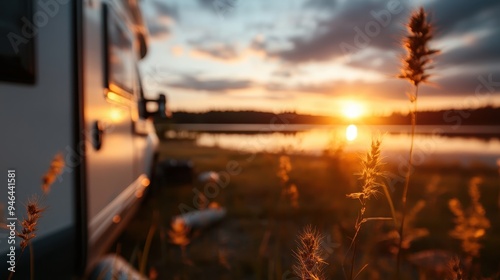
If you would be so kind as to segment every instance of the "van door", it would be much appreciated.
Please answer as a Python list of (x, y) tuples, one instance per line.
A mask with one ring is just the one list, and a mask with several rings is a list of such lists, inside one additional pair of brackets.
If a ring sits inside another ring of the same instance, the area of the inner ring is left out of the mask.
[(88, 215), (89, 249), (89, 255), (90, 261), (104, 250), (115, 237), (123, 221), (123, 215), (135, 197), (135, 190), (138, 179), (134, 174), (134, 151), (131, 107), (135, 106), (134, 93), (136, 91), (135, 66), (137, 59), (137, 53), (132, 30), (129, 26), (126, 13), (115, 0), (108, 4), (94, 5), (85, 9), (84, 44), (84, 114), (85, 128), (88, 141), (86, 147), (86, 167)]

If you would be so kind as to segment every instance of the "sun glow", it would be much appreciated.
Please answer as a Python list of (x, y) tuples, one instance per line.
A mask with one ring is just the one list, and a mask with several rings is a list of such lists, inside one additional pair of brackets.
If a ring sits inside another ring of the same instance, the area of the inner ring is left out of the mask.
[(358, 134), (358, 131), (356, 125), (350, 124), (346, 129), (346, 138), (348, 141), (352, 141), (356, 139)]
[(364, 106), (358, 102), (350, 101), (343, 105), (343, 109), (342, 112), (345, 117), (349, 119), (356, 119), (360, 117), (364, 114)]

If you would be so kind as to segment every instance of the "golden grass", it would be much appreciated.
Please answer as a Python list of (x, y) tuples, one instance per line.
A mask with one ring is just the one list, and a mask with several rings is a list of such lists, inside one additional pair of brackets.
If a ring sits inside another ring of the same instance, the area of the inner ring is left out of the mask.
[[(403, 41), (403, 45), (407, 52), (407, 56), (403, 60), (403, 66), (401, 70), (401, 74), (397, 78), (406, 79), (416, 87), (421, 83), (427, 82), (430, 76), (426, 71), (431, 68), (427, 65), (431, 62), (430, 56), (439, 53), (439, 50), (429, 48), (428, 44), (433, 37), (433, 26), (428, 22), (426, 13), (422, 7), (411, 15), (408, 25), (407, 25), (409, 34)], [(416, 101), (417, 95), (409, 97), (411, 101)]]
[(299, 241), (297, 250), (295, 251), (295, 255), (297, 262), (293, 268), (295, 274), (303, 280), (318, 280), (325, 279), (322, 273), (322, 267), (326, 264), (322, 257), (323, 254), (321, 244), (323, 236), (316, 230), (309, 225), (299, 234)]
[(398, 279), (401, 260), (405, 220), (407, 208), (407, 199), (410, 177), (414, 167), (412, 162), (413, 158), (413, 151), (417, 112), (417, 104), (419, 88), (420, 83), (426, 83), (431, 75), (426, 71), (431, 67), (427, 65), (431, 62), (430, 56), (437, 54), (440, 50), (430, 49), (428, 45), (433, 36), (433, 26), (427, 21), (427, 15), (422, 7), (411, 15), (407, 28), (409, 33), (403, 41), (403, 45), (407, 52), (407, 56), (403, 60), (403, 64), (401, 69), (401, 73), (398, 78), (404, 79), (410, 82), (414, 87), (414, 93), (408, 93), (409, 100), (414, 106), (411, 112), (411, 135), (408, 165), (409, 167), (406, 175), (402, 198), (402, 216), (399, 230), (400, 242), (399, 240), (396, 269), (396, 277)]
[[(347, 252), (348, 254), (352, 249), (352, 254), (350, 268), (348, 278), (352, 280), (356, 278), (354, 274), (355, 262), (358, 244), (357, 243), (357, 238), (363, 224), (369, 221), (379, 221), (392, 220), (395, 218), (379, 217), (366, 217), (366, 209), (368, 200), (378, 195), (382, 189), (386, 190), (383, 180), (384, 176), (384, 172), (382, 170), (383, 163), (381, 160), (381, 139), (373, 139), (370, 150), (361, 161), (361, 171), (358, 175), (362, 186), (362, 191), (347, 194), (347, 198), (356, 199), (360, 202), (361, 206), (355, 225), (355, 233), (352, 239), (352, 241)], [(392, 207), (392, 202), (390, 196), (388, 196), (389, 203)], [(357, 275), (367, 266), (363, 266), (356, 275)], [(347, 257), (347, 254), (344, 261), (344, 264)]]
[[(42, 176), (42, 183), (41, 188), (42, 192), (41, 196), (35, 194), (30, 198), (26, 204), (26, 214), (21, 223), (22, 231), (15, 233), (20, 239), (21, 256), (25, 249), (29, 247), (30, 253), (30, 279), (34, 279), (34, 258), (33, 249), (31, 243), (36, 236), (38, 222), (45, 208), (40, 205), (42, 200), (44, 200), (46, 196), (50, 191), (52, 185), (61, 173), (65, 165), (62, 153), (59, 153), (55, 155), (50, 164), (49, 170)], [(12, 271), (9, 275), (9, 279), (12, 279), (14, 274)]]
[(471, 204), (466, 210), (464, 208), (459, 200), (455, 198), (449, 199), (449, 206), (451, 211), (454, 215), (455, 228), (450, 233), (451, 236), (461, 241), (462, 249), (470, 259), (477, 258), (480, 254), (480, 250), (482, 246), (480, 242), (484, 237), (491, 225), (489, 220), (486, 216), (486, 212), (480, 201), (480, 196), (479, 186), (482, 182), (481, 177), (473, 177), (469, 183), (469, 195), (471, 199)]
[(36, 237), (36, 227), (39, 220), (44, 209), (39, 206), (39, 197), (35, 196), (29, 200), (26, 206), (27, 216), (21, 221), (22, 231), (16, 235), (22, 239), (20, 246), (22, 252), (28, 246), (32, 239)]
[[(344, 195), (362, 191), (362, 183), (353, 174), (362, 168), (358, 154), (344, 153), (340, 170), (331, 157), (296, 154), (288, 154), (292, 168), (288, 174), (289, 180), (295, 184), (300, 193), (299, 206), (296, 210), (284, 202), (281, 208), (276, 208), (276, 202), (281, 195), (280, 179), (277, 175), (281, 154), (257, 153), (247, 162), (251, 154), (217, 148), (201, 147), (184, 143), (162, 142), (160, 147), (164, 158), (192, 159), (197, 173), (223, 170), (229, 160), (236, 160), (242, 167), (242, 173), (232, 177), (230, 183), (214, 200), (226, 207), (228, 215), (221, 223), (190, 235), (186, 252), (189, 256), (190, 264), (185, 263), (178, 245), (166, 244), (165, 248), (156, 245), (154, 238), (148, 265), (157, 269), (158, 279), (177, 277), (183, 279), (211, 278), (216, 279), (269, 279), (279, 279), (277, 271), (293, 270), (294, 256), (290, 253), (296, 246), (296, 238), (307, 224), (312, 224), (323, 233), (332, 233), (334, 228), (338, 228), (338, 233), (333, 240), (341, 246), (332, 251), (325, 257), (324, 276), (328, 279), (345, 279), (341, 265), (354, 233), (353, 228), (361, 207), (358, 200), (346, 199)], [(467, 191), (469, 178), (479, 175), (483, 177), (481, 201), (489, 215), (497, 208), (498, 170), (489, 167), (457, 165), (443, 160), (434, 162), (426, 162), (413, 174), (412, 191), (409, 200), (404, 244), (410, 246), (408, 255), (429, 248), (447, 250), (452, 256), (460, 251), (460, 243), (449, 237), (449, 232), (454, 229), (453, 215), (448, 208), (448, 198), (457, 197), (467, 208), (468, 196)], [(142, 248), (151, 224), (152, 211), (158, 210), (163, 217), (171, 217), (179, 214), (178, 204), (191, 202), (193, 185), (168, 181), (157, 189), (154, 197), (145, 204), (119, 241), (124, 246), (123, 253), (127, 256), (134, 254), (133, 250), (136, 244)], [(380, 275), (379, 279), (390, 279), (394, 271), (395, 254), (397, 249), (397, 233), (388, 244), (383, 237), (394, 228), (389, 221), (368, 221), (363, 223), (358, 239), (358, 253), (356, 274), (364, 264), (369, 264), (357, 279), (367, 279), (376, 274)], [(480, 256), (484, 275), (491, 275), (495, 267), (487, 262), (500, 256), (493, 248), (500, 246), (500, 241), (493, 231), (498, 222), (491, 219), (492, 226), (483, 239), (485, 245)], [(372, 198), (367, 202), (366, 217), (391, 217), (391, 212), (380, 188), (381, 195)], [(259, 253), (259, 248), (271, 220), (279, 225), (268, 238), (265, 253)], [(388, 160), (381, 171), (396, 172), (398, 166)], [(421, 229), (428, 230), (431, 234), (421, 237), (416, 236)], [(226, 264), (220, 262), (220, 249), (224, 252)], [(402, 275), (416, 271), (405, 266)], [(399, 197), (400, 189), (392, 197)], [(446, 279), (432, 277), (426, 279)], [(399, 209), (401, 203), (394, 205)]]

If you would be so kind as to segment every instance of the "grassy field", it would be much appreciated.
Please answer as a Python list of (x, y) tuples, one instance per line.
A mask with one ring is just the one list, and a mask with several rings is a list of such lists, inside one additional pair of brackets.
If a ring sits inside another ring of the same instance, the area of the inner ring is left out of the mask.
[[(354, 234), (354, 227), (361, 204), (355, 199), (346, 198), (346, 194), (359, 191), (361, 186), (355, 174), (360, 171), (360, 155), (343, 153), (332, 156), (288, 155), (291, 167), (286, 173), (286, 183), (279, 176), (281, 154), (258, 153), (252, 154), (211, 147), (199, 147), (190, 142), (161, 142), (161, 159), (191, 160), (194, 164), (193, 176), (184, 181), (171, 174), (155, 179), (148, 197), (134, 220), (113, 247), (139, 268), (141, 259), (148, 265), (143, 269), (153, 279), (294, 279), (292, 266), (296, 262), (293, 251), (297, 249), (298, 234), (308, 225), (312, 225), (324, 237), (320, 247), (325, 264), (323, 272), (326, 279), (345, 279), (343, 268), (349, 270), (351, 257), (346, 264), (342, 264)], [(498, 279), (500, 268), (500, 232), (498, 197), (500, 184), (497, 169), (479, 164), (464, 167), (457, 163), (428, 162), (418, 167), (412, 178), (409, 199), (409, 209), (403, 270), (403, 279), (444, 279), (454, 271), (450, 262), (456, 255), (473, 275)], [(189, 244), (182, 246), (172, 244), (169, 234), (172, 217), (181, 213), (180, 204), (193, 208), (194, 188), (203, 192), (205, 186), (196, 180), (197, 174), (209, 170), (228, 173), (226, 186), (207, 199), (227, 209), (227, 215), (223, 220), (207, 228), (190, 230), (186, 235)], [(397, 236), (392, 221), (372, 221), (364, 223), (358, 237), (358, 252), (355, 258), (355, 272), (368, 263), (357, 279), (390, 279), (394, 269)], [(469, 192), (471, 182), (477, 185), (481, 195), (478, 201), (484, 208), (491, 226), (482, 235), (478, 228), (470, 243), (449, 236), (457, 220), (449, 206), (450, 199), (457, 198), (461, 203), (467, 220), (472, 220), (466, 226), (474, 228), (474, 217), (467, 208), (473, 204)], [(385, 195), (381, 193), (367, 203), (366, 217), (392, 217)], [(396, 209), (400, 209), (402, 182), (396, 180), (391, 192)], [(483, 245), (477, 256), (471, 258), (467, 246)], [(397, 174), (397, 166), (388, 163), (382, 168), (390, 174)], [(283, 190), (293, 183), (297, 191), (292, 194)], [(145, 245), (148, 234), (152, 237), (149, 253)]]

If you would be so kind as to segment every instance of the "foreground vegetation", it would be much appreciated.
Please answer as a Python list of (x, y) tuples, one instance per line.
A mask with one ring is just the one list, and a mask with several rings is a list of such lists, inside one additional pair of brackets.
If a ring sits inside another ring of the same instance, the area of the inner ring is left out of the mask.
[[(197, 147), (191, 142), (162, 142), (161, 147), (161, 159), (193, 160), (195, 175), (208, 170), (225, 171), (228, 162), (236, 161), (241, 168), (241, 173), (230, 177), (228, 185), (209, 201), (219, 204), (227, 209), (227, 216), (220, 223), (204, 229), (193, 229), (186, 233), (187, 246), (174, 245), (169, 235), (172, 217), (181, 213), (179, 206), (185, 204), (193, 207), (194, 187), (202, 191), (204, 186), (193, 179), (186, 182), (168, 180), (156, 180), (148, 200), (117, 243), (120, 252), (136, 266), (143, 257), (144, 245), (152, 224), (157, 226), (148, 257), (146, 272), (153, 278), (162, 279), (293, 279), (293, 267), (296, 262), (293, 252), (297, 247), (297, 237), (307, 225), (312, 225), (324, 237), (320, 247), (323, 260), (330, 265), (323, 267), (323, 275), (328, 279), (344, 279), (342, 263), (354, 235), (359, 206), (345, 196), (360, 190), (360, 183), (355, 174), (360, 170), (359, 154), (336, 153), (332, 155), (316, 156), (289, 154), (290, 168), (287, 172), (288, 181), (297, 187), (297, 208), (287, 199), (283, 199), (283, 181), (279, 175), (281, 154), (244, 154), (240, 152), (208, 147)], [(452, 260), (456, 257), (466, 260), (467, 256), (467, 243), (454, 235), (456, 217), (449, 206), (450, 200), (457, 199), (465, 210), (472, 204), (469, 184), (475, 184), (480, 194), (477, 201), (485, 208), (485, 216), (491, 223), (477, 243), (481, 245), (477, 256), (472, 259), (474, 274), (495, 279), (500, 267), (500, 231), (498, 199), (499, 180), (497, 169), (479, 164), (465, 166), (450, 162), (427, 162), (419, 167), (412, 177), (408, 202), (407, 230), (401, 279), (418, 279), (419, 275), (427, 275), (428, 279), (454, 279), (445, 277), (453, 272)], [(368, 265), (357, 279), (388, 279), (394, 271), (397, 241), (392, 220), (365, 223), (359, 234), (356, 263)], [(390, 208), (382, 193), (367, 203), (366, 216), (391, 217)], [(395, 198), (401, 197), (401, 182), (389, 194)], [(383, 168), (390, 173), (397, 174), (397, 167), (389, 162)], [(400, 207), (394, 198), (396, 209)], [(477, 219), (467, 215), (465, 219)]]
[[(342, 152), (341, 146), (328, 148), (321, 158), (284, 152), (280, 154), (244, 154), (221, 150), (179, 145), (164, 149), (163, 157), (175, 158), (184, 157), (192, 158), (199, 172), (210, 170), (220, 171), (198, 187), (194, 181), (177, 185), (170, 181), (157, 180), (156, 189), (142, 215), (153, 217), (150, 221), (143, 219), (127, 232), (120, 242), (138, 244), (134, 249), (127, 248), (125, 252), (131, 258), (138, 257), (140, 271), (146, 273), (146, 261), (150, 256), (159, 261), (150, 261), (149, 278), (204, 279), (287, 279), (293, 277), (304, 280), (337, 279), (496, 279), (500, 277), (499, 252), (491, 248), (499, 248), (500, 240), (498, 236), (500, 201), (497, 170), (485, 167), (438, 166), (414, 163), (413, 154), (419, 86), (428, 81), (431, 57), (439, 52), (428, 45), (433, 36), (433, 27), (428, 21), (425, 11), (421, 8), (412, 14), (407, 26), (408, 32), (402, 43), (406, 51), (398, 77), (412, 84), (412, 91), (407, 94), (411, 105), (411, 130), (407, 166), (392, 166), (383, 162), (381, 140), (374, 139), (368, 152), (360, 158)], [(174, 218), (168, 230), (164, 218), (210, 208), (205, 213), (222, 208), (227, 209), (228, 216), (222, 223), (208, 230), (191, 228), (186, 217)], [(158, 227), (159, 246), (150, 252), (154, 234)], [(143, 246), (140, 230), (150, 227)], [(347, 197), (360, 202), (353, 204)]]

